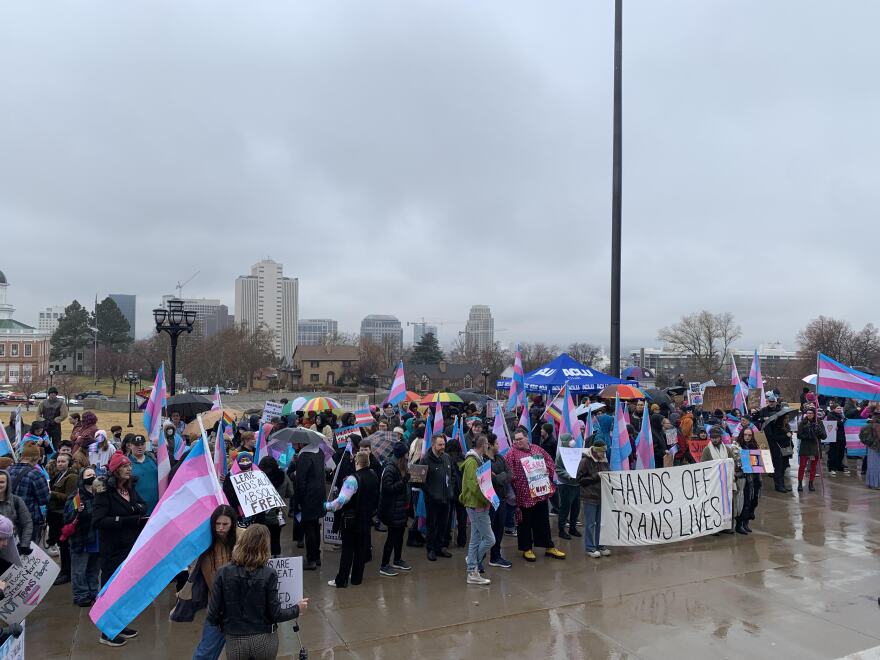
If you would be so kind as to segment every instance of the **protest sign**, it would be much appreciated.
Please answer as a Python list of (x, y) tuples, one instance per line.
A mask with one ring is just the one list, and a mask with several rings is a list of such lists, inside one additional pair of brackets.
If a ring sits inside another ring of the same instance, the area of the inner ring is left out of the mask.
[(21, 634), (17, 637), (10, 636), (0, 647), (0, 660), (25, 660), (25, 632), (26, 622), (22, 621), (21, 624), (23, 630)]
[(703, 406), (703, 390), (700, 382), (689, 382), (688, 387), (687, 396), (689, 405), (698, 406)]
[(283, 403), (272, 401), (266, 401), (264, 407), (260, 423), (262, 424), (271, 423), (274, 418), (278, 417), (282, 417)]
[(491, 399), (486, 402), (486, 418), (494, 419), (498, 412), (498, 401)]
[(550, 494), (551, 490), (551, 486), (545, 462), (541, 456), (528, 456), (520, 459), (522, 465), (526, 476), (531, 497), (536, 498)]
[(335, 516), (334, 512), (329, 512), (329, 511), (324, 514), (322, 529), (322, 534), (323, 542), (328, 545), (340, 546), (342, 542), (341, 539), (341, 531), (333, 531)]
[(740, 454), (741, 465), (743, 473), (770, 474), (774, 472), (770, 450), (742, 450)]
[(823, 420), (823, 424), (825, 428), (826, 434), (826, 438), (821, 441), (824, 444), (832, 444), (836, 442), (838, 420)]
[(720, 386), (707, 386), (703, 392), (703, 409), (710, 411), (718, 409), (723, 411), (733, 409), (733, 403), (734, 386), (730, 385)]
[(577, 447), (567, 448), (569, 447), (559, 447), (558, 451), (563, 463), (565, 469), (572, 478), (576, 477), (579, 464), (584, 454), (584, 449)]
[(493, 508), (497, 509), (500, 504), (500, 500), (493, 487), (491, 479), (491, 461), (487, 460), (477, 468), (476, 473), (479, 487), (482, 493), (490, 502)]
[(250, 470), (228, 475), (227, 479), (231, 479), (233, 487), (239, 499), (240, 506), (245, 517), (249, 517), (276, 507), (286, 506), (266, 474), (258, 470)]
[(287, 557), (270, 559), (268, 565), (276, 570), (278, 577), (278, 590), (279, 600), (282, 608), (289, 608), (303, 599), (303, 577), (302, 556), (298, 557)]
[(357, 426), (339, 427), (335, 432), (336, 443), (338, 447), (344, 447), (347, 443), (351, 435), (361, 435), (361, 428)]
[(0, 625), (7, 626), (19, 623), (37, 607), (53, 584), (60, 572), (59, 566), (37, 544), (31, 543), (31, 555), (21, 556), (21, 565), (12, 565), (0, 576), (0, 580), (6, 583), (3, 597), (0, 601)]
[(731, 526), (734, 465), (732, 458), (680, 466), (649, 470), (601, 472), (602, 504), (600, 539), (603, 545), (632, 546), (660, 544), (694, 538), (715, 533)]

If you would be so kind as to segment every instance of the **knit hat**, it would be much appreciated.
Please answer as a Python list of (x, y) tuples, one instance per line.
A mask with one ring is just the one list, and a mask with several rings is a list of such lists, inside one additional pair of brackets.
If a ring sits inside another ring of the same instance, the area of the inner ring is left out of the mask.
[(120, 451), (116, 451), (111, 457), (108, 464), (108, 471), (112, 473), (121, 467), (126, 465), (130, 465), (130, 460)]
[(395, 442), (392, 447), (392, 452), (395, 458), (399, 459), (400, 458), (407, 455), (408, 451), (408, 448), (406, 444), (401, 442)]
[(42, 459), (42, 452), (36, 444), (32, 442), (26, 443), (22, 452), (22, 458), (27, 460), (28, 459)]
[(571, 433), (562, 433), (559, 437), (559, 445), (566, 448), (573, 446), (573, 441)]
[(402, 435), (406, 432), (405, 431), (402, 427), (398, 426), (393, 429), (393, 433), (398, 433), (396, 434)]
[(242, 460), (246, 459), (252, 463), (253, 463), (253, 454), (246, 451), (242, 451), (237, 454), (236, 458), (236, 462), (240, 465)]
[(14, 533), (14, 529), (12, 521), (8, 518), (4, 516), (0, 515), (0, 539), (8, 539), (13, 537)]
[(712, 427), (709, 431), (709, 438), (720, 438), (724, 436), (723, 431), (721, 427), (716, 425)]

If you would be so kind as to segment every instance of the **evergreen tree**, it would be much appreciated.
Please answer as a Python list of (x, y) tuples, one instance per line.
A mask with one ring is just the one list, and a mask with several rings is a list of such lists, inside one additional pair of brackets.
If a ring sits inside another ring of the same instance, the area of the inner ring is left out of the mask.
[(425, 333), (418, 344), (414, 348), (410, 360), (413, 364), (436, 364), (446, 359), (441, 349), (437, 340), (433, 333)]
[(117, 351), (127, 349), (133, 341), (129, 334), (131, 328), (129, 323), (122, 313), (117, 304), (112, 298), (107, 297), (97, 305), (95, 312), (91, 314), (90, 321), (93, 327), (98, 328), (98, 343), (107, 348)]
[(67, 306), (50, 341), (50, 355), (53, 360), (60, 360), (65, 355), (71, 355), (73, 359), (73, 371), (77, 372), (77, 352), (89, 344), (92, 334), (89, 326), (90, 318), (89, 312), (75, 299), (71, 304)]

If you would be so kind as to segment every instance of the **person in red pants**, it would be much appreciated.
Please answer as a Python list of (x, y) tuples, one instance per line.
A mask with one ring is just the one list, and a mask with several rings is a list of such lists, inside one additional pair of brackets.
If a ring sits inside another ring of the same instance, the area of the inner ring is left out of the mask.
[(804, 417), (799, 424), (797, 434), (800, 444), (799, 448), (798, 493), (803, 491), (803, 480), (807, 465), (810, 462), (810, 468), (808, 490), (814, 492), (814, 481), (820, 457), (821, 441), (827, 437), (824, 424), (817, 420), (815, 407), (808, 405), (805, 409)]

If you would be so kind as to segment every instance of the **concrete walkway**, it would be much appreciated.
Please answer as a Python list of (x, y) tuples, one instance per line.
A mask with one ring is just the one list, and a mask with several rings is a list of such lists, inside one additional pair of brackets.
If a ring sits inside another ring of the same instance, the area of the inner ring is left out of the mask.
[[(515, 538), (505, 538), (506, 554), (514, 563), (512, 570), (487, 569), (493, 583), (487, 587), (465, 585), (464, 550), (453, 548), (453, 559), (429, 563), (420, 549), (404, 549), (415, 570), (394, 578), (380, 578), (376, 561), (368, 565), (364, 585), (336, 591), (325, 584), (335, 574), (339, 553), (326, 552), (323, 569), (305, 576), (305, 588), (313, 607), (302, 620), (302, 636), (312, 658), (493, 658), (681, 658), (818, 659), (837, 658), (880, 646), (880, 563), (877, 556), (880, 539), (880, 492), (867, 490), (855, 476), (828, 478), (826, 493), (778, 494), (767, 479), (751, 536), (706, 537), (692, 542), (617, 551), (610, 557), (596, 560), (585, 557), (578, 539), (558, 543), (570, 556), (563, 562), (539, 556), (537, 564), (526, 564), (515, 552)], [(85, 610), (71, 606), (69, 586), (54, 588), (28, 622), (27, 658), (93, 660), (108, 658), (190, 658), (200, 636), (202, 614), (195, 624), (170, 624), (167, 617), (174, 598), (169, 589), (132, 624), (141, 634), (119, 650), (102, 646)], [(283, 625), (280, 658), (296, 658), (299, 648), (289, 624)], [(385, 534), (374, 534), (374, 542), (380, 550)], [(285, 550), (297, 555), (286, 532)], [(855, 657), (877, 657), (874, 650)]]

